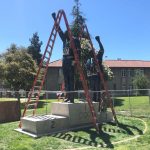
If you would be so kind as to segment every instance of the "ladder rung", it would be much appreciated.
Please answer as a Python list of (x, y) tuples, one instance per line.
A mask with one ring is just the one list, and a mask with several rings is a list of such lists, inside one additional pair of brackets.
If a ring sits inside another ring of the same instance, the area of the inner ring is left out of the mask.
[(50, 55), (51, 55), (51, 52), (49, 51), (45, 51)]
[(34, 88), (40, 88), (40, 86), (34, 86)]
[(41, 68), (40, 71), (45, 71), (45, 68)]
[(36, 100), (38, 98), (36, 97), (31, 97), (30, 100)]
[(46, 68), (47, 64), (42, 64), (42, 67), (45, 68)]
[(43, 60), (43, 64), (48, 64), (46, 63), (48, 62)]
[(55, 36), (57, 34), (52, 33), (51, 35)]
[(31, 112), (29, 111), (34, 111), (36, 109), (27, 109), (26, 111)]
[(47, 45), (51, 48), (52, 50), (52, 46), (51, 45)]
[(45, 71), (41, 71), (40, 74), (40, 75), (44, 76)]
[(38, 90), (35, 90), (31, 93), (34, 94), (35, 94), (39, 92)]
[(33, 106), (37, 103), (31, 103), (33, 104), (28, 104), (28, 106)]
[(43, 73), (45, 72), (41, 72), (40, 77), (41, 75), (41, 79), (43, 79), (44, 74)]
[(42, 76), (38, 76), (38, 79), (36, 80), (42, 80), (43, 79)]
[(44, 58), (48, 59), (50, 58), (45, 56)]
[(42, 68), (46, 68), (48, 66), (46, 65), (42, 65)]
[(42, 82), (42, 80), (38, 79), (37, 78), (37, 82)]
[(53, 38), (52, 40), (51, 38), (50, 41), (54, 42)]

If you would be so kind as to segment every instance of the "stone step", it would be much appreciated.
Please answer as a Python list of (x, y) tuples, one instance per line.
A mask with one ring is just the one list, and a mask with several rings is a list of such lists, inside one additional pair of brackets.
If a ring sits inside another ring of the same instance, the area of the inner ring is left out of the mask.
[(62, 130), (68, 128), (68, 122), (69, 122), (67, 117), (54, 115), (45, 115), (43, 116), (30, 116), (24, 117), (21, 119), (22, 125), (22, 130), (34, 134), (38, 136), (38, 135), (50, 133), (56, 131)]
[[(62, 132), (67, 131), (78, 128), (82, 128), (86, 126), (93, 126), (91, 115), (88, 104), (86, 103), (65, 103), (56, 102), (52, 103), (51, 111), (51, 115), (31, 116), (23, 117), (21, 120), (22, 124), (22, 128), (20, 129), (15, 129), (18, 131), (29, 135), (35, 137), (39, 137), (45, 135), (50, 135), (50, 134)], [(113, 121), (113, 116), (111, 112), (103, 112), (99, 113), (98, 110), (98, 103), (93, 103), (93, 104), (97, 118), (97, 123), (104, 123), (108, 122)]]

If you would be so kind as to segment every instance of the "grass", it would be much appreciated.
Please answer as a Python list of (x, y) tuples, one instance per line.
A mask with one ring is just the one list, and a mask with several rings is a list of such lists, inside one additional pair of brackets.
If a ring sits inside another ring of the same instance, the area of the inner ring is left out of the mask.
[(0, 98), (0, 102), (9, 101), (17, 101), (17, 98)]
[[(60, 150), (67, 149), (83, 148), (86, 147), (93, 150), (98, 150), (97, 146), (99, 145), (103, 148), (100, 149), (109, 149), (113, 148), (117, 150), (143, 149), (146, 150), (150, 149), (150, 128), (143, 136), (142, 132), (144, 129), (144, 124), (140, 121), (135, 118), (119, 116), (117, 116), (121, 126), (116, 126), (113, 124), (107, 124), (103, 125), (100, 135), (95, 132), (95, 129), (91, 128), (82, 130), (72, 131), (74, 132), (61, 133), (50, 136), (46, 136), (38, 139), (34, 139), (32, 138), (17, 132), (13, 130), (18, 127), (18, 122), (8, 123), (4, 124), (0, 124), (0, 150), (51, 150), (56, 149)], [(130, 97), (130, 99), (127, 97), (119, 97), (115, 99), (115, 109), (117, 112), (122, 111), (129, 111), (129, 100), (130, 100), (132, 108), (133, 113), (137, 115), (139, 114), (142, 115), (146, 113), (150, 116), (150, 111), (149, 98), (145, 96), (140, 96), (136, 97)], [(51, 102), (58, 101), (54, 99), (52, 100), (40, 100), (38, 105), (37, 114), (42, 114), (49, 113), (51, 109)], [(142, 135), (141, 137), (137, 139), (131, 141), (124, 144), (124, 143), (113, 145), (113, 143), (130, 137), (134, 137), (135, 135)], [(150, 126), (150, 119), (144, 118), (148, 126)], [(23, 100), (21, 104), (23, 111), (24, 104)]]
[[(124, 117), (119, 117), (120, 126), (118, 127), (113, 124), (109, 124), (103, 125), (101, 135), (97, 134), (93, 128), (89, 128), (82, 130), (72, 131), (74, 132), (61, 133), (50, 136), (46, 136), (38, 139), (34, 139), (32, 138), (17, 132), (13, 129), (17, 128), (18, 122), (3, 124), (0, 125), (0, 150), (48, 150), (59, 149), (57, 150), (70, 149), (77, 148), (88, 147), (91, 149), (100, 149), (96, 147), (99, 145), (103, 148), (105, 147), (111, 149), (109, 148), (114, 148), (114, 145), (111, 143), (121, 140), (125, 138), (132, 137), (136, 135), (142, 134), (142, 132), (144, 128), (144, 124), (140, 121), (136, 119), (132, 118)], [(147, 139), (143, 138), (144, 136), (148, 137), (148, 135), (143, 135), (142, 140), (140, 140), (140, 144), (146, 145), (146, 140), (150, 140), (150, 139)], [(124, 145), (124, 146), (120, 148), (126, 148), (126, 145)], [(117, 147), (119, 148), (119, 144)], [(149, 123), (150, 125), (150, 120)], [(131, 146), (130, 144), (129, 147)]]
[(133, 97), (119, 97), (114, 99), (114, 104), (116, 112), (117, 111), (126, 111), (131, 112), (129, 113), (135, 116), (146, 116), (150, 115), (150, 105), (149, 96), (135, 96)]

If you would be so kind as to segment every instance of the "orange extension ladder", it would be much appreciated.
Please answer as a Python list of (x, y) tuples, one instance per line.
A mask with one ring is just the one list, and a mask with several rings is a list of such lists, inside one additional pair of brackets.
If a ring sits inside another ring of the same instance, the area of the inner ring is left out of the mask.
[[(25, 107), (22, 116), (23, 117), (25, 116), (27, 112), (31, 105), (33, 107), (32, 111), (34, 116), (35, 114), (39, 100), (39, 97), (44, 83), (48, 68), (48, 64), (49, 64), (53, 49), (57, 33), (57, 27), (60, 23), (62, 17), (64, 18), (65, 24), (69, 34), (69, 36), (71, 43), (71, 47), (73, 50), (74, 55), (75, 59), (76, 66), (80, 76), (80, 79), (82, 82), (83, 87), (85, 96), (89, 106), (91, 114), (92, 114), (92, 121), (98, 133), (99, 129), (99, 128), (97, 120), (96, 115), (92, 101), (90, 95), (87, 82), (82, 68), (80, 64), (79, 59), (73, 38), (72, 33), (69, 26), (66, 16), (65, 12), (63, 10), (59, 10), (57, 14), (57, 16), (51, 32), (48, 42), (40, 64), (32, 87), (28, 95), (28, 99), (25, 105)], [(113, 108), (112, 111), (114, 115), (116, 120), (117, 120), (114, 110)], [(98, 70), (102, 79), (103, 79), (103, 77), (102, 73)], [(94, 57), (98, 65), (98, 63), (96, 57), (96, 55), (94, 55)], [(36, 98), (32, 98), (34, 94), (37, 94)], [(19, 127), (23, 126), (22, 125), (21, 122), (20, 120)], [(92, 47), (93, 49), (94, 52), (94, 48)], [(34, 103), (31, 102), (34, 101)], [(92, 41), (91, 44), (92, 45)], [(29, 110), (31, 110), (30, 108)], [(107, 88), (106, 89), (107, 91)]]
[(94, 54), (93, 58), (96, 65), (96, 69), (99, 75), (100, 79), (100, 82), (101, 80), (104, 88), (105, 93), (109, 103), (109, 107), (110, 107), (114, 117), (116, 123), (118, 123), (118, 122), (115, 111), (113, 106), (113, 102), (111, 98), (110, 94), (108, 90), (108, 86), (107, 81), (104, 80), (104, 76), (100, 68), (96, 55), (95, 50), (93, 46), (92, 41), (90, 37), (90, 36), (87, 26), (84, 24), (82, 27), (82, 33), (85, 32), (83, 33), (87, 33), (87, 39), (89, 40), (92, 50), (93, 56)]

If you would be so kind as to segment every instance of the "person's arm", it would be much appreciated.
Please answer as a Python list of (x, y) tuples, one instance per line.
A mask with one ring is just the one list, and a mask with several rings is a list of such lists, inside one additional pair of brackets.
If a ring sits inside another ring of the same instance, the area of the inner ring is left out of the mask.
[[(62, 41), (65, 41), (65, 34), (64, 33), (58, 24), (56, 24), (56, 30), (57, 30)], [(53, 16), (54, 21), (56, 21), (56, 13), (52, 13), (52, 18)]]
[(100, 48), (100, 51), (103, 55), (104, 52), (104, 48), (100, 40), (100, 38), (101, 37), (97, 36), (94, 38), (96, 39), (98, 43)]

